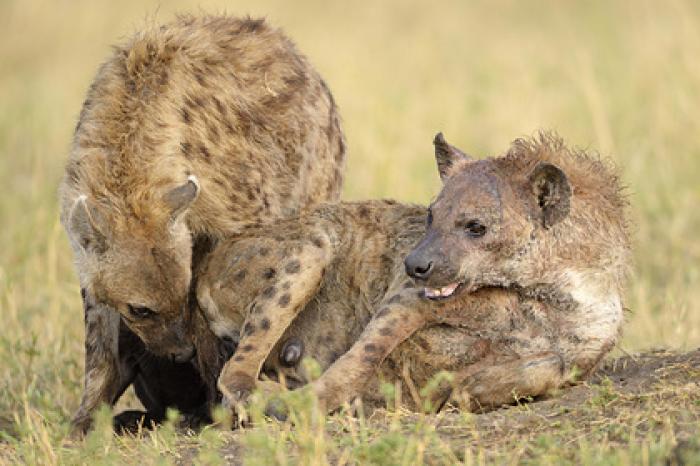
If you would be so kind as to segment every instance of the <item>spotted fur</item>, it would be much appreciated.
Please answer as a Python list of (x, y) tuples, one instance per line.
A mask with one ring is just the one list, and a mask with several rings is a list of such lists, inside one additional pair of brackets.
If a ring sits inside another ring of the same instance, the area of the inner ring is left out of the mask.
[(86, 388), (74, 425), (84, 427), (97, 404), (114, 402), (114, 380), (119, 380), (114, 319), (108, 315), (118, 312), (127, 326), (157, 355), (185, 360), (191, 353), (189, 318), (184, 312), (193, 261), (192, 246), (239, 232), (244, 225), (297, 214), (301, 209), (339, 197), (345, 154), (345, 143), (335, 102), (326, 84), (285, 35), (262, 20), (221, 16), (181, 16), (169, 24), (147, 28), (114, 49), (114, 53), (100, 68), (83, 105), (60, 190), (61, 218), (72, 244), (82, 289), (97, 303), (92, 312), (99, 323), (87, 329)]
[[(432, 226), (426, 227), (426, 208), (386, 200), (323, 205), (311, 213), (273, 226), (252, 228), (213, 249), (198, 273), (197, 298), (208, 321), (218, 337), (238, 338), (255, 351), (241, 352), (225, 365), (217, 384), (231, 406), (244, 401), (260, 371), (284, 374), (286, 379), (303, 385), (309, 378), (297, 364), (301, 350), (318, 361), (326, 372), (312, 384), (322, 403), (330, 410), (360, 394), (371, 400), (379, 371), (383, 379), (403, 381), (406, 398), (420, 408), (418, 389), (440, 370), (455, 371), (455, 386), (471, 408), (512, 402), (514, 396), (537, 396), (568, 381), (574, 367), (585, 377), (615, 344), (622, 324), (622, 287), (629, 258), (625, 205), (616, 176), (610, 168), (581, 152), (570, 151), (557, 137), (545, 135), (530, 141), (516, 141), (506, 155), (477, 162), (463, 160), (439, 167), (449, 169)], [(461, 264), (480, 252), (484, 262), (470, 264), (469, 277), (479, 277), (475, 287), (443, 300), (426, 299), (426, 280), (407, 280), (404, 260), (431, 236), (445, 235), (454, 226), (445, 213), (471, 212), (488, 203), (487, 195), (501, 199), (500, 212), (490, 212), (500, 223), (488, 223), (499, 232), (495, 249), (487, 236), (483, 242), (462, 237), (468, 246), (455, 245), (443, 253)], [(570, 208), (556, 226), (544, 226), (536, 209), (546, 207), (535, 202), (536, 192), (529, 187), (531, 169), (544, 160), (562, 166), (571, 188)], [(464, 183), (485, 170), (498, 173), (497, 183), (478, 196)], [(276, 265), (282, 270), (298, 262), (302, 275), (282, 273), (272, 286), (258, 279), (260, 271)], [(240, 328), (264, 318), (269, 320), (275, 332), (240, 332)], [(436, 406), (444, 402), (451, 390), (440, 390), (436, 395)], [(605, 223), (595, 232), (587, 230), (593, 218)], [(291, 282), (289, 304), (280, 283)], [(232, 281), (244, 269), (251, 280)], [(270, 252), (264, 257), (258, 253), (262, 247)]]

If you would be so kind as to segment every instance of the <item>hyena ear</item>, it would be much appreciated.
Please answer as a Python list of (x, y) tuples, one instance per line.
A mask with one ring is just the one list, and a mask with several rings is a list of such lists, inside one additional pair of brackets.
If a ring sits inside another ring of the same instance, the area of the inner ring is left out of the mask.
[(185, 183), (167, 192), (163, 197), (163, 199), (167, 207), (170, 211), (171, 219), (176, 220), (183, 214), (184, 214), (198, 196), (200, 189), (199, 183), (197, 179), (194, 175), (190, 175)]
[(454, 168), (461, 162), (467, 162), (471, 160), (469, 156), (447, 142), (441, 132), (435, 136), (433, 141), (438, 169), (441, 179), (444, 181), (450, 176)]
[(85, 195), (81, 195), (76, 201), (71, 211), (69, 219), (69, 230), (71, 235), (85, 251), (90, 251), (100, 253), (106, 251), (105, 225), (104, 218), (97, 208), (89, 201)]
[(567, 176), (560, 168), (553, 164), (546, 162), (540, 162), (532, 171), (528, 177), (528, 182), (536, 199), (542, 224), (545, 229), (549, 228), (568, 216), (570, 208), (570, 200), (572, 192)]

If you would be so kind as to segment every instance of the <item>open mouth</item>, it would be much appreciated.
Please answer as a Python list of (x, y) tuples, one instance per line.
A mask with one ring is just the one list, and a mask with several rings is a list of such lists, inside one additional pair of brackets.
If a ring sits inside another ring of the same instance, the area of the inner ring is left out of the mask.
[(462, 288), (464, 284), (462, 283), (454, 283), (438, 288), (424, 287), (424, 296), (429, 299), (434, 300), (446, 299), (451, 297), (456, 294), (458, 290)]

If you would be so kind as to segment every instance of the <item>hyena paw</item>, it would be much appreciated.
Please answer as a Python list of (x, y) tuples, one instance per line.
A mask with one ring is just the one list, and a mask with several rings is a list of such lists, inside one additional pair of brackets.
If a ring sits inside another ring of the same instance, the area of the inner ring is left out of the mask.
[(92, 417), (88, 415), (82, 416), (76, 416), (71, 422), (71, 428), (70, 432), (69, 437), (74, 440), (80, 440), (84, 438), (92, 426)]
[(235, 418), (246, 418), (245, 407), (246, 403), (250, 395), (256, 386), (255, 380), (248, 375), (241, 372), (238, 372), (224, 378), (219, 378), (218, 387), (222, 395), (222, 405), (227, 409), (231, 411)]
[(234, 389), (232, 390), (228, 390), (222, 391), (222, 405), (227, 408), (232, 410), (246, 403), (251, 393), (251, 390), (238, 390)]

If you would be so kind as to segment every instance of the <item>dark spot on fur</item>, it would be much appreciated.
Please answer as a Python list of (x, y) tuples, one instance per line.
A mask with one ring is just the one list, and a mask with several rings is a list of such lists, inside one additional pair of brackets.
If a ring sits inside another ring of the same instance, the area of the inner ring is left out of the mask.
[(221, 101), (218, 97), (214, 96), (213, 95), (212, 99), (218, 112), (222, 115), (220, 116), (225, 116), (226, 114), (226, 109)]
[(321, 238), (317, 236), (312, 236), (311, 240), (313, 245), (318, 248), (322, 248), (323, 246), (323, 242)]
[(180, 145), (181, 152), (186, 156), (189, 156), (191, 151), (191, 144), (188, 142), (181, 142)]
[(274, 278), (276, 275), (276, 270), (273, 268), (268, 268), (263, 271), (262, 275), (264, 279), (269, 279), (267, 280)]
[(296, 259), (295, 259), (291, 261), (285, 266), (285, 272), (289, 274), (295, 274), (299, 272), (300, 270), (300, 261)]
[(377, 351), (377, 348), (375, 344), (369, 343), (364, 346), (364, 350), (367, 352), (373, 353)]
[(365, 362), (373, 365), (378, 363), (379, 362), (379, 358), (376, 356), (367, 354), (361, 359)]
[(401, 301), (401, 297), (399, 294), (395, 294), (397, 295), (392, 296), (388, 302), (389, 304), (393, 304), (400, 303)]
[(364, 218), (365, 218), (369, 217), (370, 213), (368, 208), (365, 206), (360, 206), (358, 210), (358, 215)]
[(263, 197), (263, 204), (265, 208), (269, 210), (270, 206), (270, 204), (269, 200), (267, 196), (267, 194), (266, 193)]
[(383, 336), (390, 336), (393, 332), (393, 330), (391, 328), (387, 327), (383, 327), (379, 329), (379, 334)]
[(278, 303), (280, 307), (285, 307), (290, 304), (291, 297), (289, 293), (285, 293), (279, 298)]
[(247, 198), (251, 201), (255, 199), (255, 195), (252, 189), (249, 187), (246, 192)]
[(265, 331), (269, 330), (271, 323), (269, 319), (267, 318), (263, 318), (261, 321), (260, 326), (263, 331)]
[(260, 248), (259, 252), (260, 256), (262, 256), (264, 257), (268, 255), (270, 251), (269, 250), (268, 248), (262, 247), (264, 248)]
[(235, 280), (240, 281), (244, 280), (246, 276), (247, 272), (244, 268), (243, 270), (240, 270), (234, 277)]
[(200, 69), (194, 72), (195, 78), (200, 86), (204, 87), (206, 86), (206, 82), (203, 74)]
[(235, 133), (235, 129), (231, 122), (227, 119), (225, 119), (223, 123), (227, 133), (230, 135), (236, 134)]
[(87, 323), (87, 327), (86, 332), (89, 335), (94, 335), (97, 330), (98, 324), (99, 323), (93, 320), (89, 320)]
[(249, 352), (253, 350), (254, 348), (255, 347), (251, 344), (247, 344), (241, 347), (241, 349), (242, 352)]
[(387, 316), (390, 313), (389, 308), (385, 307), (382, 307), (378, 312), (375, 317), (376, 318), (383, 318)]
[(244, 360), (245, 359), (242, 355), (238, 355), (233, 358), (234, 361), (238, 361), (239, 362)]
[(220, 135), (218, 127), (215, 124), (211, 123), (208, 126), (210, 140), (215, 144), (217, 144), (220, 140)]
[(344, 158), (345, 152), (346, 150), (345, 143), (342, 137), (338, 137), (338, 147), (337, 151), (335, 155), (335, 161), (339, 164), (341, 163)]
[(208, 149), (204, 144), (200, 144), (199, 149), (201, 153), (204, 157), (208, 159), (210, 157), (210, 153)]
[(269, 286), (263, 290), (262, 295), (263, 298), (268, 299), (272, 298), (275, 294), (276, 292), (276, 288), (274, 285), (270, 285), (272, 286)]
[(244, 325), (243, 332), (243, 334), (247, 336), (249, 336), (255, 333), (255, 327), (252, 323), (248, 322)]
[(291, 286), (291, 282), (287, 281), (285, 281), (282, 285), (282, 289), (286, 291), (290, 289)]
[(188, 110), (188, 109), (183, 107), (182, 109), (181, 107), (181, 114), (182, 120), (184, 123), (189, 125), (191, 122), (191, 116)]
[(414, 286), (412, 282), (410, 281), (406, 281), (405, 283), (404, 281), (403, 288), (405, 289), (412, 288)]
[(341, 168), (335, 168), (334, 171), (334, 176), (333, 180), (336, 185), (336, 186), (340, 186), (342, 182), (343, 177), (342, 172), (340, 169)]

